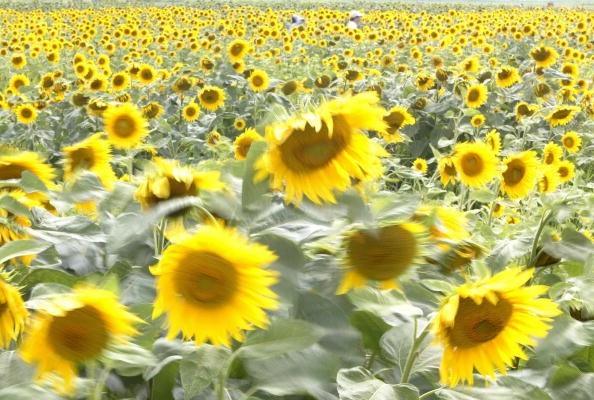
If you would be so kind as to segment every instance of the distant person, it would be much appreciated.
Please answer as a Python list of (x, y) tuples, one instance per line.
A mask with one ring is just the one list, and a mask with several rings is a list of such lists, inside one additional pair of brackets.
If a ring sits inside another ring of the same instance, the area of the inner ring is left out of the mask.
[(362, 23), (362, 18), (364, 14), (357, 10), (353, 10), (355, 11), (351, 11), (349, 21), (347, 24), (347, 28), (351, 29), (355, 29), (360, 27)]
[(293, 14), (291, 18), (291, 22), (289, 26), (289, 31), (292, 31), (293, 29), (302, 25), (306, 22), (305, 21), (304, 17), (298, 14)]

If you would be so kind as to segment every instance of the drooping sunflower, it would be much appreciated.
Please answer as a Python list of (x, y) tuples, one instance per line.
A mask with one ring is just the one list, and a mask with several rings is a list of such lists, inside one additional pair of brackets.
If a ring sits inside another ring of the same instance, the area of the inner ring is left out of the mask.
[(213, 86), (204, 86), (198, 94), (198, 98), (201, 106), (206, 109), (210, 111), (214, 111), (223, 105), (225, 100), (225, 92), (220, 88)]
[(413, 165), (413, 169), (423, 174), (425, 174), (427, 172), (428, 168), (427, 162), (425, 159), (421, 158), (418, 158), (414, 160)]
[(249, 75), (248, 82), (251, 89), (256, 92), (260, 92), (268, 89), (270, 82), (268, 74), (263, 70), (256, 69)]
[(438, 170), (440, 174), (440, 180), (445, 188), (450, 184), (455, 184), (456, 180), (456, 176), (457, 174), (455, 165), (452, 157), (442, 157), (438, 163)]
[(369, 280), (378, 282), (380, 290), (399, 288), (397, 279), (415, 264), (422, 248), (422, 234), (424, 230), (423, 225), (411, 222), (387, 225), (373, 229), (358, 229), (348, 233), (344, 239), (345, 255), (344, 265), (347, 269), (336, 293), (343, 294), (354, 288), (363, 287)]
[(506, 88), (511, 86), (521, 81), (521, 78), (516, 68), (509, 66), (503, 66), (496, 72), (496, 85), (499, 87)]
[(188, 104), (183, 108), (182, 115), (185, 121), (190, 122), (194, 121), (199, 117), (200, 113), (200, 110), (199, 105), (193, 102)]
[(383, 148), (369, 139), (360, 129), (367, 129), (381, 132), (387, 128), (383, 119), (386, 111), (378, 104), (379, 100), (375, 92), (364, 92), (353, 96), (349, 95), (323, 103), (317, 110), (298, 117), (294, 116), (283, 122), (277, 122), (266, 127), (266, 140), (269, 148), (256, 163), (257, 173), (255, 179), (259, 181), (271, 175), (271, 188), (278, 190), (285, 189), (285, 201), (299, 203), (304, 195), (318, 205), (323, 201), (335, 202), (334, 191), (345, 192), (351, 185), (352, 179), (371, 180), (381, 176), (383, 169), (379, 158), (388, 155)]
[(15, 110), (16, 117), (19, 122), (25, 124), (30, 124), (36, 121), (38, 114), (36, 108), (31, 104), (20, 104)]
[(24, 329), (28, 317), (28, 313), (18, 289), (8, 283), (4, 274), (0, 273), (0, 348), (5, 349), (9, 346), (11, 341), (17, 339), (19, 335)]
[(483, 187), (490, 182), (497, 176), (499, 160), (486, 143), (478, 142), (474, 143), (459, 143), (455, 146), (453, 160), (458, 176), (461, 182), (470, 187), (477, 188)]
[(568, 131), (561, 139), (562, 145), (569, 153), (573, 153), (578, 151), (581, 145), (582, 140), (575, 131)]
[(52, 167), (44, 162), (37, 153), (24, 151), (22, 152), (17, 151), (15, 152), (0, 153), (0, 180), (16, 179), (20, 179), (23, 172), (27, 171), (38, 177), (46, 186), (50, 186), (55, 175)]
[(538, 105), (534, 104), (529, 104), (523, 101), (520, 102), (515, 105), (516, 121), (520, 121), (525, 117), (529, 117), (533, 115), (538, 109)]
[(536, 184), (539, 176), (539, 161), (538, 163), (536, 152), (532, 151), (525, 151), (518, 154), (508, 156), (503, 161), (503, 171), (501, 175), (500, 183), (501, 191), (507, 194), (510, 198), (515, 199), (526, 197)]
[(560, 160), (562, 156), (563, 152), (560, 146), (553, 142), (549, 142), (543, 149), (543, 158), (542, 162), (544, 165), (551, 166), (557, 164)]
[(546, 119), (552, 127), (563, 125), (565, 125), (572, 121), (576, 114), (582, 110), (579, 106), (561, 105), (557, 105), (554, 109), (549, 115), (545, 117), (545, 121)]
[(156, 119), (163, 115), (165, 111), (163, 107), (160, 103), (154, 101), (149, 103), (143, 107), (142, 106), (141, 112), (144, 118), (148, 119), (146, 120), (151, 120)]
[(538, 188), (539, 192), (544, 193), (551, 193), (555, 191), (560, 182), (560, 178), (555, 166), (551, 166), (549, 167), (545, 167), (542, 172), (542, 176), (538, 179)]
[(559, 177), (560, 183), (564, 183), (572, 180), (575, 174), (575, 165), (571, 161), (567, 160), (561, 160), (556, 166)]
[(264, 245), (251, 242), (236, 230), (217, 226), (204, 226), (195, 234), (185, 238), (165, 249), (159, 262), (151, 271), (156, 277), (157, 297), (154, 304), (153, 319), (166, 313), (169, 328), (167, 338), (173, 339), (181, 332), (184, 339), (193, 339), (197, 346), (209, 340), (214, 345), (231, 346), (231, 338), (239, 341), (243, 340), (243, 331), (254, 329), (254, 327), (265, 328), (269, 321), (265, 309), (271, 310), (277, 308), (276, 294), (269, 288), (277, 282), (277, 272), (264, 269), (276, 260), (277, 256)]
[(399, 133), (399, 129), (405, 126), (415, 124), (416, 120), (407, 110), (405, 107), (397, 106), (393, 106), (383, 118), (384, 121), (388, 126), (386, 130), (382, 132), (382, 136), (386, 142), (391, 143), (402, 142), (403, 138)]
[(530, 56), (535, 62), (538, 67), (546, 68), (554, 64), (559, 56), (555, 49), (551, 47), (545, 46), (538, 46), (540, 47), (533, 48), (530, 52)]
[(503, 271), (490, 278), (483, 279), (476, 282), (468, 282), (456, 288), (454, 292), (443, 300), (438, 314), (432, 323), (432, 331), (444, 350), (440, 368), (440, 381), (453, 387), (460, 382), (472, 385), (474, 381), (473, 372), (475, 368), (482, 376), (494, 378), (496, 369), (505, 375), (507, 366), (512, 366), (515, 358), (528, 359), (521, 346), (533, 346), (537, 344), (532, 337), (544, 337), (551, 327), (547, 324), (555, 316), (561, 313), (556, 304), (547, 298), (536, 298), (549, 290), (547, 286), (539, 285), (526, 287), (522, 286), (533, 276), (533, 269), (523, 271), (519, 268), (513, 268)]
[(493, 129), (486, 135), (485, 140), (486, 143), (495, 155), (499, 155), (499, 154), (501, 150), (501, 138), (500, 134), (497, 130)]
[(424, 73), (419, 73), (415, 81), (417, 88), (422, 91), (426, 91), (430, 89), (435, 86), (435, 81), (433, 77), (431, 75)]
[(235, 158), (238, 160), (242, 160), (246, 159), (247, 155), (252, 144), (256, 141), (260, 141), (265, 139), (253, 128), (247, 128), (244, 132), (235, 139), (234, 144), (234, 148)]
[(71, 146), (64, 147), (63, 150), (65, 156), (64, 171), (64, 180), (68, 181), (74, 178), (76, 174), (82, 171), (89, 171), (95, 174), (106, 189), (110, 190), (117, 178), (110, 164), (111, 155), (110, 143), (102, 138), (102, 134), (98, 133), (93, 135), (82, 141)]
[(52, 381), (56, 390), (65, 394), (72, 394), (78, 365), (85, 362), (96, 360), (111, 343), (126, 343), (127, 337), (137, 334), (132, 324), (142, 321), (119, 303), (117, 297), (109, 291), (87, 286), (76, 286), (71, 293), (56, 295), (43, 309), (38, 311), (28, 332), (19, 350), (22, 358), (27, 362), (38, 364), (38, 379), (42, 380), (46, 378)]
[(224, 185), (220, 180), (220, 173), (217, 171), (198, 171), (190, 167), (182, 166), (177, 160), (173, 160), (158, 158), (154, 158), (152, 168), (146, 174), (144, 182), (139, 186), (134, 196), (145, 209), (151, 208), (160, 202), (171, 199), (188, 196), (197, 196), (201, 190), (214, 191), (223, 189)]
[(469, 87), (466, 93), (465, 102), (468, 108), (478, 108), (482, 106), (487, 101), (488, 95), (488, 90), (486, 86), (482, 84), (476, 84)]
[(129, 103), (124, 103), (114, 107), (109, 107), (104, 116), (105, 130), (108, 136), (108, 139), (113, 146), (120, 149), (130, 149), (138, 145), (148, 133), (147, 124), (140, 111), (133, 105)]

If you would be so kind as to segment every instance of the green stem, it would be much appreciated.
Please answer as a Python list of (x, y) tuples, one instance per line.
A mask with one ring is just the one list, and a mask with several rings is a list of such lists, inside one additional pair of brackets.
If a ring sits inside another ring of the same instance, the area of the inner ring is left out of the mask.
[(413, 337), (413, 341), (409, 352), (406, 361), (401, 380), (401, 384), (408, 383), (411, 373), (414, 362), (420, 353), (418, 350), (421, 344), (429, 332), (429, 328), (430, 324), (427, 325), (420, 334), (418, 337), (417, 334), (418, 322), (416, 318), (414, 321)]
[(443, 387), (439, 387), (439, 388), (434, 389), (423, 394), (419, 396), (418, 400), (422, 400), (437, 392), (438, 392), (443, 389)]
[(549, 220), (552, 216), (552, 212), (547, 208), (543, 213), (540, 221), (539, 226), (534, 239), (530, 256), (529, 261), (527, 265), (528, 268), (533, 266), (536, 262), (538, 246), (539, 240), (543, 230)]
[(165, 230), (167, 223), (166, 218), (162, 218), (160, 222), (155, 226), (153, 234), (154, 244), (154, 249), (155, 257), (160, 256), (165, 246)]
[(378, 354), (377, 351), (374, 351), (369, 357), (366, 361), (365, 365), (365, 369), (370, 370), (372, 366), (374, 361)]
[(92, 400), (101, 400), (102, 398), (103, 390), (106, 381), (109, 376), (110, 371), (109, 368), (103, 368), (98, 376), (96, 382), (91, 399)]
[(216, 385), (216, 400), (226, 400), (226, 384), (230, 370), (236, 356), (237, 356), (238, 352), (236, 350), (229, 358), (225, 367), (221, 371), (219, 375), (219, 379)]

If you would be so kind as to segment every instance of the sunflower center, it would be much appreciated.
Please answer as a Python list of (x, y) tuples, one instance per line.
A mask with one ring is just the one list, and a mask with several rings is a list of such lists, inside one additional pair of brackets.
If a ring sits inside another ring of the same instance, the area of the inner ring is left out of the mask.
[(203, 251), (186, 256), (180, 264), (180, 267), (175, 270), (174, 283), (176, 290), (186, 301), (198, 304), (204, 307), (217, 307), (226, 304), (231, 297), (235, 294), (238, 286), (238, 277), (236, 269), (230, 262), (218, 255), (210, 252)]
[(243, 48), (244, 48), (242, 44), (236, 43), (238, 44), (235, 44), (231, 47), (230, 52), (233, 56), (237, 57), (242, 54)]
[(359, 273), (369, 279), (380, 281), (392, 279), (402, 274), (412, 264), (417, 252), (417, 241), (413, 233), (398, 224), (374, 230), (361, 230), (354, 233), (348, 238), (347, 249), (348, 258)]
[(562, 166), (558, 168), (558, 173), (560, 177), (564, 178), (568, 176), (569, 174), (569, 169), (566, 167)]
[(125, 83), (125, 79), (123, 76), (119, 75), (118, 75), (114, 77), (113, 82), (114, 86), (118, 87), (123, 85)]
[(471, 348), (496, 338), (500, 332), (504, 329), (510, 318), (513, 311), (513, 307), (511, 303), (505, 299), (501, 299), (494, 305), (485, 299), (480, 305), (476, 304), (471, 298), (461, 298), (458, 307), (453, 327), (449, 330), (449, 338), (452, 346), (458, 348)]
[(26, 119), (31, 118), (33, 114), (32, 110), (28, 108), (23, 108), (20, 112), (22, 117)]
[(397, 112), (393, 112), (383, 118), (385, 122), (390, 126), (388, 127), (394, 131), (398, 130), (402, 125), (405, 119), (404, 115), (401, 114), (403, 113)]
[(554, 163), (555, 159), (555, 155), (551, 152), (547, 152), (546, 156), (545, 157), (545, 164), (549, 165)]
[(54, 317), (49, 327), (47, 336), (50, 345), (61, 357), (69, 361), (78, 362), (89, 360), (96, 358), (106, 346), (109, 336), (107, 326), (100, 313), (93, 306), (87, 305), (83, 307), (67, 312), (64, 316)]
[(484, 169), (484, 163), (480, 155), (476, 153), (466, 153), (462, 158), (460, 163), (463, 171), (465, 175), (469, 176), (473, 176), (480, 175)]
[(261, 76), (257, 75), (253, 77), (252, 78), (252, 84), (257, 87), (263, 86), (264, 82), (264, 81)]
[(563, 139), (563, 143), (566, 148), (572, 148), (574, 145), (574, 139), (570, 137), (567, 137)]
[(186, 108), (185, 112), (188, 117), (192, 117), (196, 115), (196, 111), (198, 111), (193, 107), (189, 107), (187, 108)]
[(212, 104), (216, 103), (219, 99), (219, 96), (216, 90), (205, 90), (201, 96), (201, 100), (206, 103), (208, 104)]
[(114, 123), (114, 132), (118, 137), (126, 138), (132, 136), (136, 129), (136, 125), (134, 120), (128, 116), (124, 115), (117, 118)]
[(0, 180), (17, 179), (21, 178), (22, 173), (27, 170), (27, 169), (19, 165), (12, 164), (4, 165), (0, 165)]
[(497, 75), (500, 80), (505, 80), (511, 77), (511, 71), (507, 69), (503, 69), (499, 71)]
[(190, 196), (196, 194), (196, 185), (192, 182), (188, 188), (185, 182), (180, 181), (173, 179), (175, 178), (168, 177), (170, 189), (170, 198), (179, 197)]
[(5, 302), (0, 302), (0, 317), (2, 317), (8, 308), (8, 304)]
[(533, 50), (532, 56), (534, 60), (542, 62), (548, 60), (551, 55), (551, 53), (546, 49), (542, 48), (534, 51)]
[(326, 123), (322, 121), (322, 128), (317, 132), (310, 124), (306, 124), (304, 130), (294, 130), (288, 138), (281, 144), (280, 149), (281, 157), (284, 163), (288, 168), (297, 173), (314, 171), (323, 167), (328, 164), (348, 146), (350, 139), (350, 129), (342, 116), (334, 116), (333, 121), (334, 131), (330, 137)]
[(468, 93), (468, 100), (471, 102), (475, 102), (479, 100), (480, 95), (479, 90), (475, 89), (471, 89)]
[(143, 69), (140, 74), (142, 79), (148, 81), (153, 79), (153, 75), (152, 71), (148, 69)]
[(541, 191), (546, 193), (547, 192), (549, 191), (550, 184), (549, 179), (546, 175), (542, 177), (540, 181), (541, 185)]
[(515, 159), (508, 163), (506, 171), (502, 173), (506, 185), (515, 185), (521, 182), (526, 172), (526, 167), (522, 161), (517, 159)]
[(552, 114), (551, 119), (556, 120), (561, 120), (566, 118), (571, 114), (571, 110), (563, 109), (556, 111)]

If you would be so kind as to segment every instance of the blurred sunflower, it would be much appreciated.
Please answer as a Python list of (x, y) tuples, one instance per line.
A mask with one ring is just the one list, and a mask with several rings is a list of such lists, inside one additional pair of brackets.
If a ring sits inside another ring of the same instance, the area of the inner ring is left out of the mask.
[(163, 115), (165, 111), (163, 107), (160, 103), (156, 102), (150, 102), (141, 109), (142, 116), (148, 120), (151, 120), (156, 119)]
[(543, 149), (543, 159), (542, 163), (545, 165), (550, 166), (557, 164), (560, 160), (562, 156), (563, 152), (560, 146), (553, 142), (549, 142)]
[(111, 85), (113, 90), (116, 91), (122, 91), (127, 89), (130, 85), (130, 77), (128, 73), (126, 72), (120, 72), (113, 74), (111, 78)]
[[(38, 310), (19, 350), (22, 359), (29, 363), (36, 363), (38, 368), (37, 378), (41, 380), (47, 377), (53, 381), (55, 390), (65, 394), (73, 394), (75, 389), (73, 383), (79, 364), (96, 360), (111, 343), (126, 343), (128, 336), (137, 334), (132, 323), (143, 322), (119, 303), (117, 297), (109, 291), (86, 286), (77, 286), (68, 294), (57, 294), (49, 300), (43, 309)], [(60, 376), (61, 382), (55, 379)]]
[(198, 346), (208, 341), (214, 345), (231, 346), (231, 339), (242, 341), (244, 336), (242, 331), (266, 327), (269, 321), (265, 309), (277, 309), (277, 295), (268, 288), (277, 282), (277, 272), (264, 269), (276, 260), (277, 256), (265, 246), (251, 242), (236, 230), (217, 226), (203, 226), (199, 232), (183, 239), (165, 249), (159, 262), (151, 271), (156, 277), (157, 296), (154, 304), (153, 319), (166, 313), (169, 328), (167, 339), (174, 339), (181, 330), (183, 339), (193, 339)]
[(423, 174), (425, 174), (427, 172), (428, 168), (427, 162), (425, 159), (421, 158), (418, 158), (414, 160), (413, 165), (413, 169)]
[(548, 167), (543, 169), (542, 174), (538, 181), (538, 188), (539, 192), (544, 193), (551, 193), (555, 191), (560, 182), (560, 178), (556, 168), (554, 167)]
[(256, 141), (261, 141), (265, 139), (256, 131), (252, 128), (247, 128), (244, 132), (235, 139), (234, 144), (234, 148), (235, 158), (238, 160), (243, 160), (247, 158), (247, 155), (252, 144)]
[(10, 61), (14, 68), (16, 69), (20, 69), (24, 68), (27, 64), (27, 60), (24, 54), (17, 53), (12, 55)]
[(17, 74), (12, 76), (9, 81), (9, 89), (10, 89), (15, 92), (19, 92), (20, 88), (26, 86), (30, 85), (30, 81), (26, 75), (21, 74)]
[(64, 180), (68, 181), (74, 178), (76, 174), (85, 171), (89, 171), (95, 174), (106, 189), (110, 190), (117, 179), (110, 163), (111, 158), (110, 143), (103, 139), (101, 132), (91, 136), (79, 143), (62, 148), (65, 156), (64, 169)]
[(524, 151), (524, 152), (506, 157), (503, 161), (503, 165), (504, 169), (501, 175), (500, 183), (501, 191), (507, 194), (510, 198), (515, 199), (526, 197), (536, 184), (539, 173), (539, 163), (537, 159), (536, 152), (532, 151)]
[(223, 105), (225, 98), (225, 92), (220, 88), (213, 86), (205, 86), (198, 92), (198, 98), (201, 106), (206, 109), (210, 111), (214, 111)]
[(372, 229), (359, 229), (348, 233), (343, 242), (346, 254), (344, 264), (347, 269), (336, 293), (343, 294), (354, 288), (362, 287), (370, 280), (378, 282), (380, 289), (385, 290), (399, 288), (399, 283), (395, 280), (417, 263), (422, 247), (422, 234), (425, 230), (422, 225), (410, 222), (389, 225)]
[(522, 347), (537, 345), (532, 337), (544, 337), (551, 327), (547, 323), (552, 321), (552, 317), (561, 313), (556, 304), (549, 299), (536, 297), (547, 292), (548, 287), (542, 285), (522, 287), (533, 276), (533, 269), (523, 271), (519, 268), (512, 268), (503, 271), (490, 278), (483, 279), (476, 282), (468, 282), (458, 287), (442, 301), (437, 317), (432, 321), (432, 331), (444, 350), (440, 368), (440, 379), (445, 385), (455, 386), (460, 382), (472, 385), (474, 381), (473, 370), (476, 369), (482, 376), (495, 378), (495, 368), (505, 375), (507, 366), (512, 366), (515, 358), (528, 359)]
[(198, 104), (192, 102), (188, 104), (183, 108), (182, 115), (185, 121), (190, 122), (194, 121), (199, 117), (200, 113), (200, 109), (198, 105)]
[(579, 106), (561, 105), (557, 105), (554, 109), (545, 119), (553, 127), (567, 124), (572, 121), (575, 116), (581, 109)]
[(262, 70), (256, 69), (249, 75), (248, 82), (251, 89), (256, 92), (260, 92), (268, 89), (270, 80), (266, 71)]
[(46, 186), (51, 186), (52, 180), (55, 177), (54, 170), (50, 165), (43, 162), (38, 154), (34, 152), (18, 151), (12, 152), (0, 153), (0, 180), (16, 179), (20, 179), (23, 172), (27, 171), (38, 177)]
[(24, 330), (26, 322), (28, 318), (28, 313), (18, 289), (8, 283), (6, 274), (0, 272), (0, 348), (4, 350), (8, 348), (12, 340), (17, 340), (20, 333)]
[(509, 66), (503, 66), (496, 72), (496, 85), (499, 87), (506, 88), (511, 86), (521, 81), (521, 78), (516, 68)]
[(455, 146), (453, 160), (460, 181), (466, 185), (473, 188), (479, 188), (483, 187), (497, 176), (498, 170), (499, 160), (496, 155), (492, 152), (488, 145), (481, 142), (473, 143), (459, 143)]
[(147, 85), (153, 83), (157, 78), (157, 74), (153, 66), (149, 64), (142, 64), (138, 66), (138, 71), (136, 77), (142, 84)]
[(457, 174), (455, 165), (452, 157), (442, 157), (438, 163), (438, 170), (440, 174), (440, 179), (444, 187), (446, 187), (450, 184), (455, 184), (456, 180), (456, 176)]
[(244, 130), (246, 126), (246, 122), (244, 119), (240, 118), (236, 118), (233, 124), (235, 129), (239, 131), (243, 131)]
[(533, 48), (530, 52), (530, 56), (535, 62), (538, 67), (546, 68), (554, 64), (559, 56), (557, 52), (552, 47), (544, 46), (538, 46), (540, 47)]
[(575, 131), (568, 131), (561, 139), (562, 145), (569, 153), (573, 153), (578, 151), (581, 145), (582, 140)]
[(567, 160), (563, 160), (556, 164), (557, 172), (559, 176), (560, 183), (564, 183), (572, 180), (575, 174), (575, 165), (571, 161)]
[(488, 91), (486, 86), (482, 84), (476, 84), (469, 87), (466, 93), (465, 102), (468, 108), (478, 108), (482, 106), (487, 101), (488, 95)]
[(104, 123), (109, 142), (115, 147), (119, 149), (130, 149), (138, 145), (148, 133), (147, 124), (140, 111), (133, 105), (129, 103), (124, 103), (115, 107), (111, 107), (104, 113)]
[(523, 101), (517, 103), (515, 107), (516, 120), (519, 121), (523, 118), (532, 116), (539, 109), (538, 105), (534, 104), (529, 104)]
[(481, 126), (485, 123), (486, 119), (484, 115), (480, 114), (477, 114), (472, 117), (470, 122), (472, 126), (476, 128)]
[(422, 91), (426, 91), (432, 88), (435, 84), (435, 82), (434, 78), (430, 75), (423, 73), (419, 73), (415, 81), (417, 88)]
[(499, 155), (499, 154), (501, 150), (501, 139), (500, 134), (497, 130), (493, 129), (486, 135), (485, 140), (486, 143), (495, 155)]
[(36, 108), (31, 104), (21, 104), (14, 110), (17, 120), (21, 123), (26, 124), (30, 124), (36, 121), (38, 114)]
[(381, 132), (382, 136), (386, 142), (392, 143), (403, 142), (403, 137), (399, 133), (399, 129), (408, 125), (414, 125), (416, 121), (414, 117), (409, 113), (405, 107), (397, 106), (393, 106), (383, 118), (384, 121), (387, 125), (387, 129)]
[(236, 39), (229, 43), (227, 49), (227, 53), (231, 61), (234, 62), (242, 60), (247, 53), (249, 51), (250, 47), (249, 43), (245, 40), (241, 39)]
[(383, 168), (379, 158), (388, 155), (383, 148), (369, 139), (361, 130), (366, 129), (381, 132), (387, 128), (383, 118), (386, 112), (379, 104), (379, 100), (375, 92), (365, 92), (355, 95), (338, 98), (324, 103), (313, 112), (306, 113), (299, 117), (293, 116), (286, 121), (274, 123), (266, 127), (267, 152), (256, 162), (257, 175), (254, 180), (259, 181), (271, 175), (271, 188), (278, 190), (285, 189), (285, 201), (299, 203), (304, 195), (318, 205), (323, 201), (335, 202), (334, 190), (344, 192), (352, 185), (352, 178), (360, 180), (370, 180), (381, 176)]

